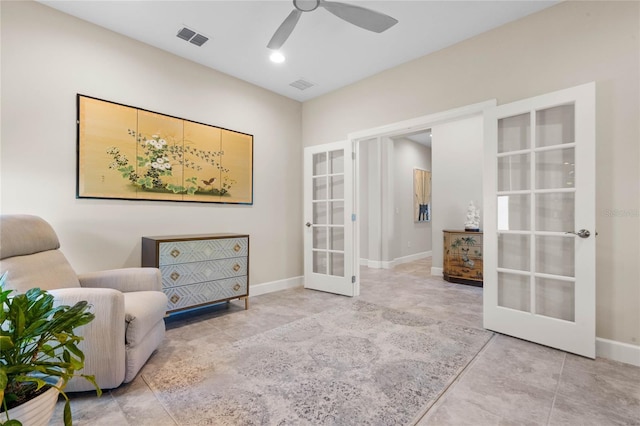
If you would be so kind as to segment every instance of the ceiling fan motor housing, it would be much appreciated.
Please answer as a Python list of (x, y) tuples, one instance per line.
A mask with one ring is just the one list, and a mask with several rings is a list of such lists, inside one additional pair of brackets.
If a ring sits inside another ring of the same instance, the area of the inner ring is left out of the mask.
[(318, 8), (320, 3), (320, 0), (293, 0), (294, 7), (302, 12), (309, 12), (314, 10)]

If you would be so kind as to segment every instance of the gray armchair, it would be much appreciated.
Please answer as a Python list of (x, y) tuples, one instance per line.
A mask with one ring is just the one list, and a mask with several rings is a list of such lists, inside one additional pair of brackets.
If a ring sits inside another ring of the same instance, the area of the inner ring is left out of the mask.
[[(103, 389), (110, 389), (132, 380), (164, 338), (165, 330), (164, 318), (167, 305), (167, 296), (163, 293), (159, 270), (152, 268), (128, 268), (77, 275), (60, 250), (59, 240), (51, 226), (40, 217), (25, 215), (1, 215), (0, 220), (0, 272), (9, 271), (5, 287), (22, 293), (33, 287), (39, 287), (53, 294), (57, 304), (72, 305), (78, 301), (85, 300), (91, 304), (95, 319), (80, 329), (79, 334), (85, 338), (80, 345), (85, 354), (85, 367), (82, 373), (94, 375), (99, 386)], [(69, 392), (93, 390), (92, 384), (82, 379), (72, 379), (66, 387)]]

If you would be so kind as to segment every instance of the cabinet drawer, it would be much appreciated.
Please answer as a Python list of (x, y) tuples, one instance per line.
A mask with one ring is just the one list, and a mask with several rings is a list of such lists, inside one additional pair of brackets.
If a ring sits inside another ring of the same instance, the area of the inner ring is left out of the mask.
[(180, 264), (162, 265), (159, 267), (162, 277), (163, 288), (168, 288), (234, 277), (247, 275), (247, 257), (233, 258)]
[(159, 253), (158, 262), (160, 266), (176, 264), (237, 257), (246, 257), (248, 253), (248, 238), (230, 238), (228, 239), (216, 239), (162, 242), (159, 245)]
[(232, 278), (174, 287), (169, 289), (164, 289), (169, 299), (168, 312), (206, 304), (227, 299), (231, 299), (247, 295), (247, 280), (246, 276), (242, 276)]

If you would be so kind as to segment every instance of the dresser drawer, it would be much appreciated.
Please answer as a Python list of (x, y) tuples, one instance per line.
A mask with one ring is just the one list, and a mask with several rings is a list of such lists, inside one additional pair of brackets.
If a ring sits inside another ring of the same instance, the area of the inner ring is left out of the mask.
[(164, 290), (169, 299), (168, 308), (168, 312), (225, 300), (232, 299), (247, 295), (247, 280), (246, 276), (241, 276), (232, 278), (174, 287)]
[(176, 264), (237, 257), (246, 257), (248, 253), (248, 238), (231, 238), (227, 239), (194, 240), (184, 241), (175, 241), (161, 242), (159, 245), (159, 255), (158, 262), (160, 266)]
[(160, 265), (160, 269), (162, 277), (163, 288), (167, 288), (228, 278), (247, 275), (247, 257), (234, 258), (168, 265)]

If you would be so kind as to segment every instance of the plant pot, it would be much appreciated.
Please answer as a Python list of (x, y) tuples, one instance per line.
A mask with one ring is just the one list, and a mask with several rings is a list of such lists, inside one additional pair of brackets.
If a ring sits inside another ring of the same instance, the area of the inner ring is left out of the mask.
[[(9, 410), (9, 419), (19, 420), (25, 426), (47, 426), (54, 412), (59, 393), (58, 389), (51, 387), (43, 393), (32, 399), (20, 405)], [(58, 386), (62, 383), (62, 379), (56, 380), (56, 378), (46, 378), (45, 382)], [(6, 420), (5, 413), (1, 413), (0, 416), (3, 421)]]

